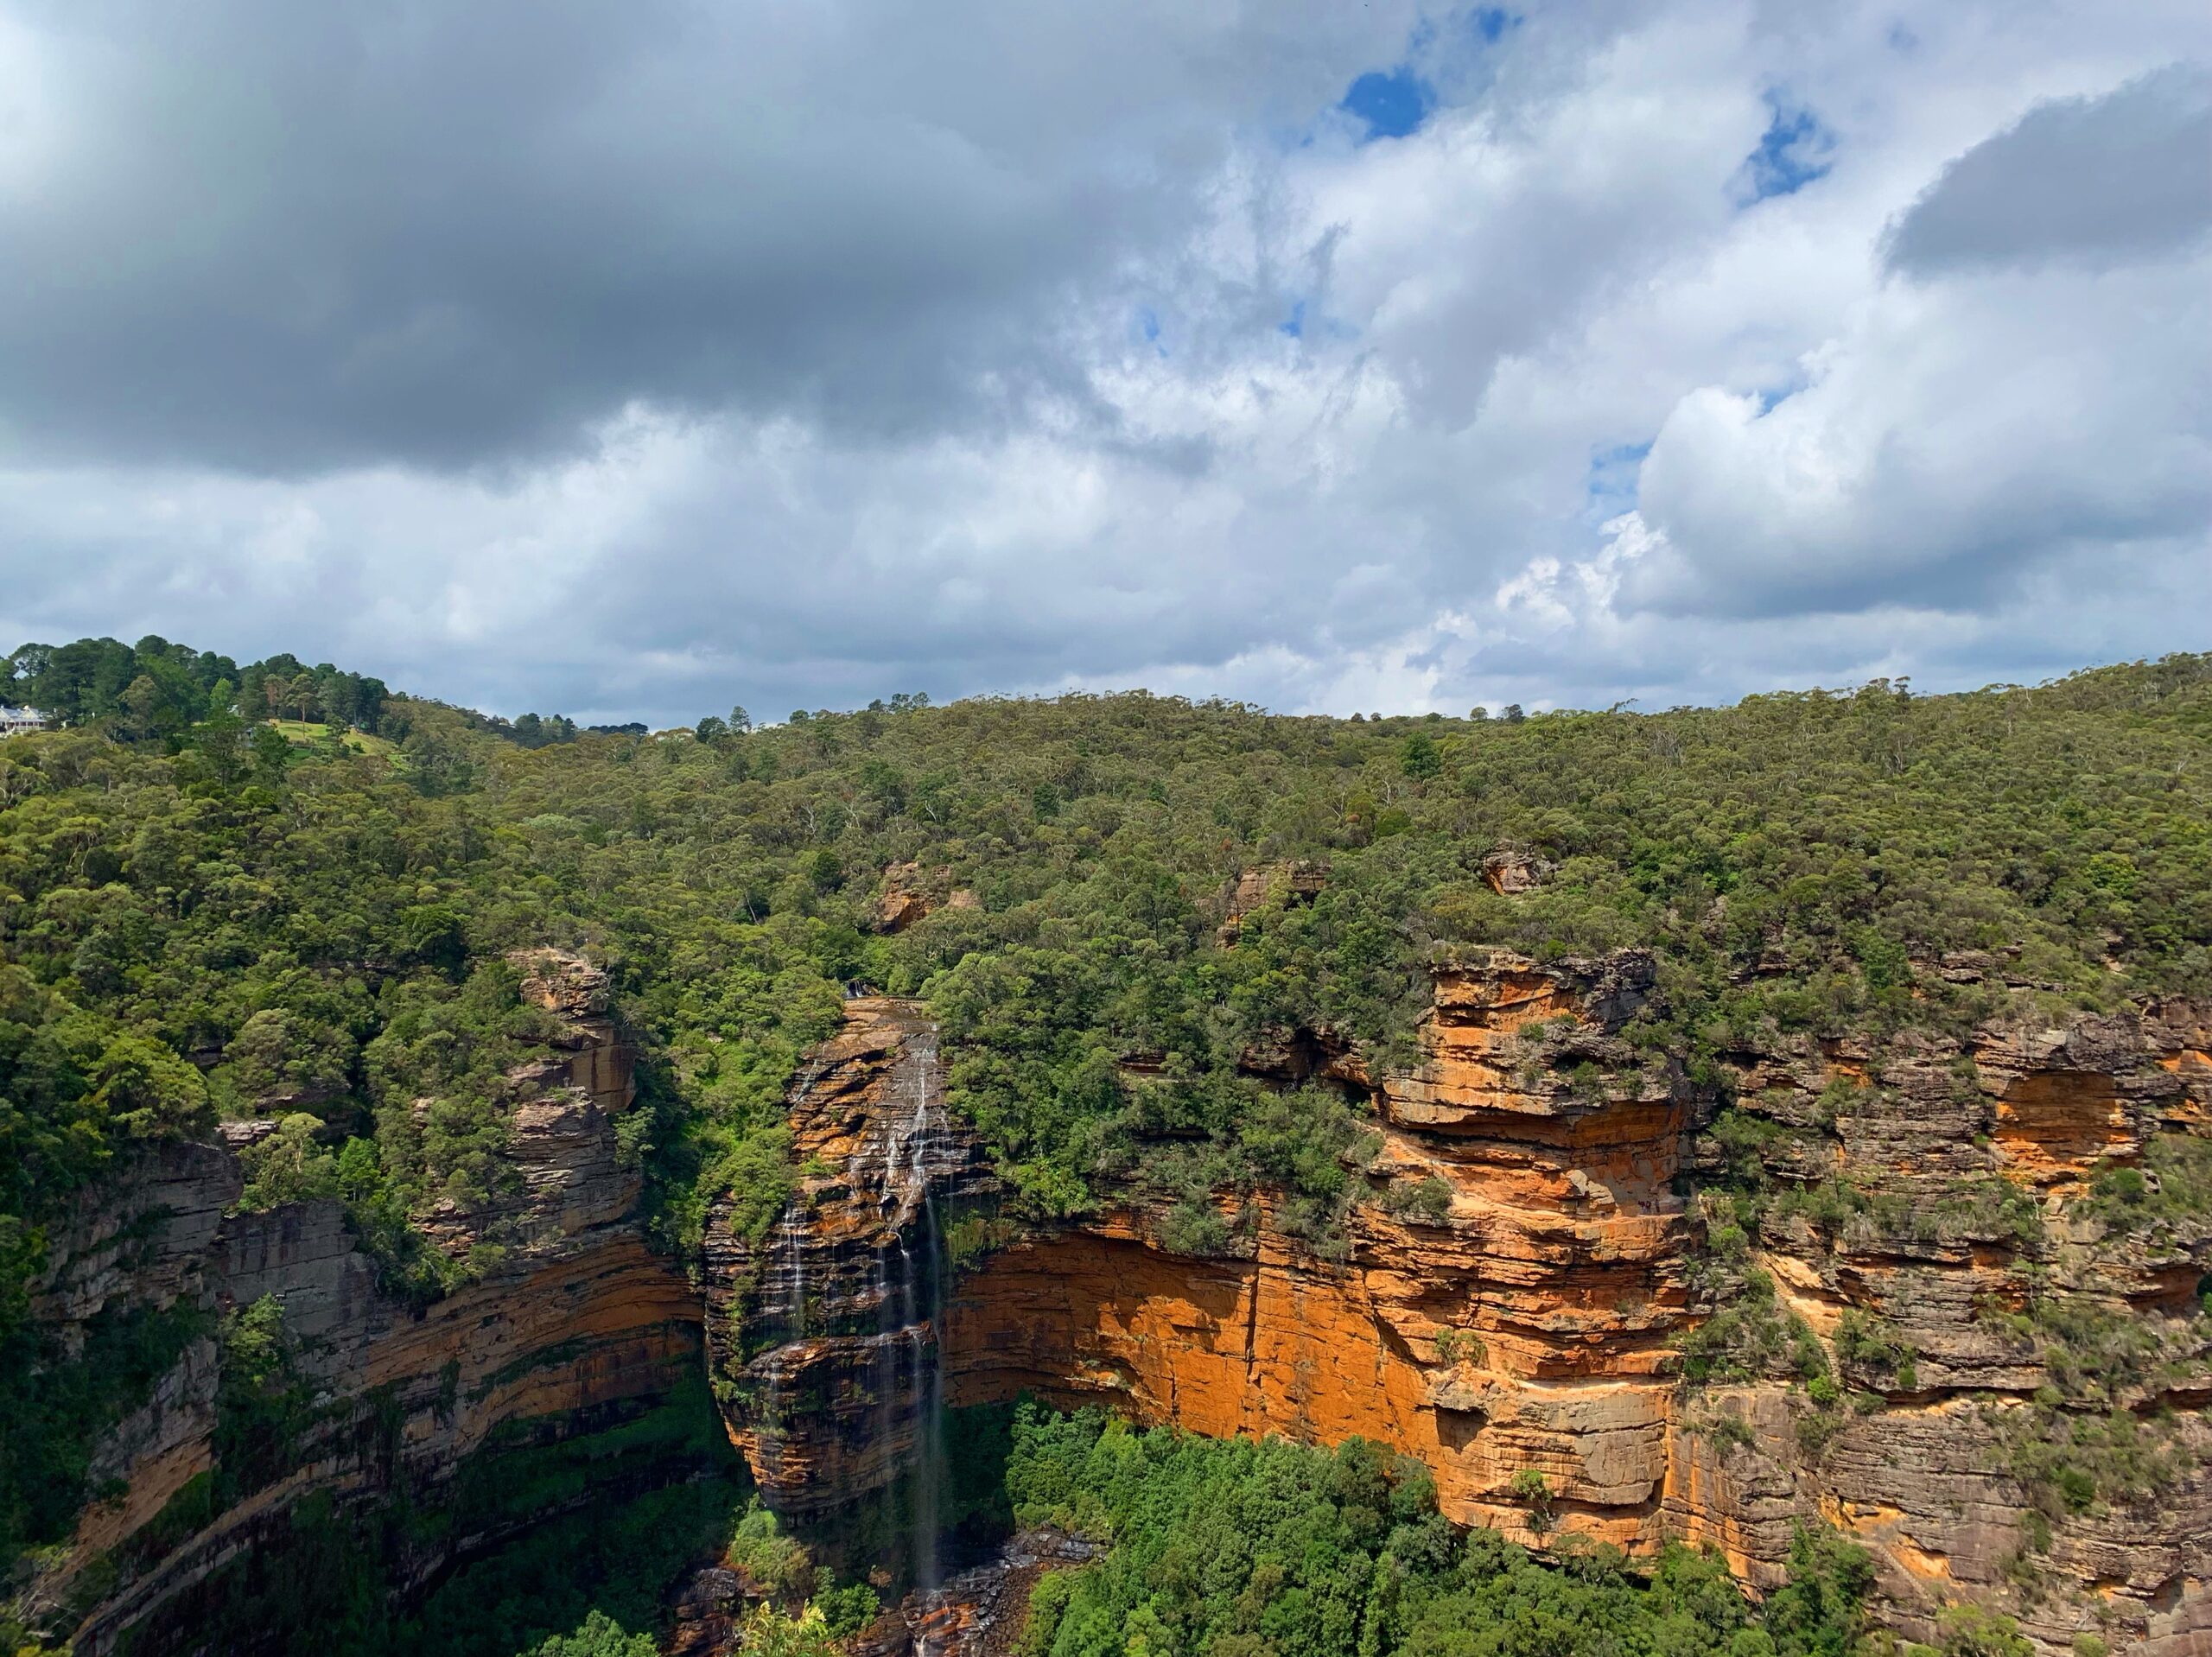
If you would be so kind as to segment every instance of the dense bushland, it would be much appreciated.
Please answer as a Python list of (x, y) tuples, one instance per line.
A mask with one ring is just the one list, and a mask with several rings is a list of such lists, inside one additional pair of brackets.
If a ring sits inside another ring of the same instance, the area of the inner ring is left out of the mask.
[(1220, 1657), (1835, 1657), (1859, 1647), (1872, 1567), (1864, 1552), (1826, 1533), (1801, 1532), (1791, 1551), (1791, 1582), (1754, 1609), (1717, 1556), (1670, 1545), (1642, 1576), (1611, 1546), (1566, 1546), (1561, 1568), (1548, 1568), (1493, 1531), (1459, 1532), (1438, 1516), (1433, 1484), (1421, 1464), (1357, 1438), (1330, 1453), (1286, 1443), (1209, 1440), (1162, 1429), (1139, 1432), (1095, 1411), (1056, 1417), (1023, 1405), (1016, 1416), (1006, 1481), (1018, 1518), (1112, 1538), (1108, 1555), (1093, 1565), (1047, 1576), (1036, 1588), (1024, 1649), (1033, 1657), (1162, 1657), (1175, 1652)]
[[(29, 1294), (69, 1203), (147, 1140), (204, 1135), (221, 1116), (279, 1119), (250, 1159), (247, 1203), (337, 1195), (398, 1292), (430, 1296), (497, 1255), (454, 1263), (422, 1248), (410, 1220), (440, 1200), (474, 1205), (497, 1193), (509, 1067), (543, 1031), (505, 956), (524, 945), (574, 946), (607, 963), (645, 1051), (641, 1104), (623, 1130), (670, 1246), (695, 1247), (706, 1203), (734, 1190), (743, 1218), (766, 1225), (790, 1179), (781, 1099), (802, 1051), (833, 1027), (847, 986), (925, 996), (944, 1024), (954, 1103), (978, 1124), (1026, 1209), (1071, 1214), (1134, 1182), (1175, 1199), (1191, 1227), (1211, 1223), (1205, 1195), (1269, 1180), (1294, 1193), (1288, 1216), (1323, 1245), (1357, 1185), (1358, 1121), (1333, 1093), (1263, 1094), (1235, 1064), (1255, 1038), (1302, 1026), (1393, 1062), (1408, 1055), (1430, 963), (1488, 945), (1554, 955), (1654, 947), (1662, 994), (1630, 1035), (1690, 1062), (1763, 1032), (1935, 1027), (2212, 986), (2212, 657), (2105, 669), (2042, 687), (1920, 698), (1899, 685), (1754, 697), (1730, 709), (1547, 714), (1518, 721), (1293, 718), (1141, 695), (928, 705), (923, 697), (753, 730), (741, 714), (659, 735), (489, 721), (283, 657), (243, 667), (153, 639), (18, 651), (0, 695), (44, 704), (76, 722), (0, 746), (0, 1383), (41, 1403), (0, 1420), (0, 1553), (58, 1540), (81, 1496), (86, 1445), (133, 1399), (174, 1331), (118, 1326), (130, 1360), (72, 1380), (28, 1324)], [(1220, 942), (1225, 891), (1238, 873), (1297, 859), (1328, 867), (1311, 902), (1280, 895)], [(888, 867), (913, 884), (976, 895), (893, 936), (871, 924)], [(1552, 866), (1541, 888), (1510, 899), (1489, 889), (1481, 859), (1503, 846)], [(1959, 951), (1999, 963), (1971, 984), (1938, 970)]]

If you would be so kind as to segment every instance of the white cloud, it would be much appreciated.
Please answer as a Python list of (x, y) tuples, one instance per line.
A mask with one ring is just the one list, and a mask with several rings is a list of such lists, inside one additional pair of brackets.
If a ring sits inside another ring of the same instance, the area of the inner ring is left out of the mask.
[(2202, 388), (2212, 376), (2212, 260), (2102, 275), (1999, 276), (1923, 288), (1892, 282), (1853, 308), (1842, 333), (1806, 353), (1804, 388), (1763, 412), (1758, 397), (1708, 385), (1686, 395), (1669, 416), (1644, 465), (1639, 527), (1662, 543), (1628, 585), (1636, 601), (1668, 613), (1759, 615), (1922, 602), (1980, 611), (2037, 563), (2083, 547), (2099, 547), (2116, 570), (2204, 546), (2212, 514), (2212, 434)]
[[(0, 1), (0, 60), (45, 64), (35, 122), (0, 131), (0, 259), (62, 270), (115, 256), (94, 283), (32, 285), (0, 337), (0, 634), (156, 632), (241, 654), (286, 648), (488, 707), (667, 720), (736, 701), (777, 713), (920, 687), (935, 694), (1130, 684), (1321, 709), (1675, 702), (1885, 671), (1934, 685), (2039, 676), (2075, 663), (2197, 644), (2212, 586), (2212, 324), (2205, 248), (2144, 207), (2093, 261), (1899, 257), (1937, 233), (2005, 245), (2020, 135), (2045, 168), (2086, 121), (2103, 157), (2171, 139), (2171, 108), (2138, 106), (2212, 48), (2195, 4), (2091, 4), (1533, 6), (1495, 42), (1448, 14), (1422, 25), (1416, 62), (1442, 102), (1415, 134), (1364, 144), (1330, 102), (1417, 35), (1411, 9), (974, 7), (923, 29), (869, 7), (707, 14), (672, 0), (537, 42), (485, 103), (494, 35), (430, 10), (389, 38), (241, 8), (229, 17), (295, 126), (280, 134), (222, 102), (226, 79), (155, 28), (109, 36)], [(1817, 120), (1825, 176), (1747, 205), (1744, 168), (1777, 106)], [(166, 163), (148, 138), (171, 136), (193, 181), (189, 220), (149, 201)], [(348, 213), (301, 207), (296, 191), (340, 179)]]

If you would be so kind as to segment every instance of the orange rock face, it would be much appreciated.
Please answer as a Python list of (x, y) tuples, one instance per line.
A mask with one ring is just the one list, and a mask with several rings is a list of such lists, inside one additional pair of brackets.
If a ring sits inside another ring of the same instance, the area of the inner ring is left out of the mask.
[(894, 864), (885, 869), (885, 888), (876, 905), (874, 922), (878, 930), (896, 934), (940, 910), (971, 910), (981, 906), (973, 890), (951, 886), (952, 872), (947, 866), (927, 871), (918, 863)]
[[(1430, 1463), (1447, 1515), (1529, 1533), (1529, 1508), (1509, 1491), (1515, 1474), (1536, 1467), (1551, 1484), (1554, 1515), (1573, 1513), (1581, 1529), (1630, 1546), (1654, 1543), (1668, 1468), (1669, 1335), (1683, 1322), (1686, 1297), (1677, 1260), (1684, 1206), (1670, 1190), (1686, 1110), (1678, 1076), (1630, 1069), (1607, 1032), (1638, 1003), (1646, 963), (1633, 962), (1611, 980), (1583, 984), (1516, 962), (1441, 978), (1421, 1068), (1376, 1089), (1383, 1148), (1373, 1168), (1389, 1191), (1426, 1188), (1427, 1203), (1398, 1220), (1375, 1205), (1356, 1209), (1347, 1262), (1322, 1262), (1263, 1229), (1255, 1260), (1193, 1260), (1165, 1253), (1139, 1216), (1003, 1249), (960, 1286), (947, 1313), (948, 1376), (955, 1399), (999, 1399), (1028, 1389), (1059, 1400), (1116, 1399), (1141, 1416), (1212, 1434), (1282, 1435), (1327, 1444), (1357, 1435), (1388, 1441)], [(1522, 1033), (1547, 1022), (1583, 1041), (1608, 1078), (1580, 1094), (1520, 1076), (1532, 1050)]]
[(1666, 1388), (1631, 1379), (1546, 1382), (1472, 1356), (1444, 1362), (1436, 1352), (1439, 1326), (1401, 1297), (1405, 1277), (1302, 1261), (1269, 1245), (1257, 1261), (1191, 1261), (1164, 1254), (1138, 1238), (1090, 1231), (1010, 1248), (962, 1287), (946, 1316), (950, 1394), (957, 1402), (1002, 1400), (1027, 1390), (1064, 1405), (1106, 1400), (1151, 1420), (1216, 1436), (1279, 1434), (1326, 1445), (1363, 1435), (1419, 1456), (1438, 1473), (1440, 1500), (1451, 1517), (1525, 1531), (1528, 1512), (1507, 1490), (1515, 1473), (1529, 1465), (1545, 1469), (1562, 1504), (1589, 1508), (1593, 1533), (1629, 1545), (1643, 1541), (1665, 1472)]
[[(1323, 1260), (1265, 1225), (1240, 1254), (1203, 1258), (1174, 1253), (1144, 1207), (1018, 1238), (956, 1282), (930, 1330), (948, 1402), (1001, 1400), (1027, 1391), (1067, 1406), (1091, 1400), (1206, 1434), (1281, 1435), (1326, 1445), (1360, 1434), (1417, 1455), (1433, 1470), (1445, 1512), (1540, 1543), (1562, 1527), (1641, 1550), (1671, 1534), (1715, 1546), (1756, 1586), (1781, 1581), (1795, 1525), (1826, 1519), (1873, 1550), (1889, 1620), (1923, 1639), (1948, 1599), (1978, 1597), (2014, 1611), (2040, 1647), (2063, 1653), (2082, 1625), (2063, 1600), (2023, 1601), (2011, 1587), (2030, 1499), (2000, 1469), (2004, 1425), (2048, 1380), (2033, 1347), (1985, 1312), (2024, 1303), (2026, 1223), (2006, 1189), (2063, 1205), (2107, 1166), (2139, 1159), (2147, 1134), (2202, 1121), (2211, 1082), (2200, 1010), (2170, 1008), (2034, 1035), (1985, 1033), (1970, 1051), (1936, 1042), (1875, 1054), (1843, 1039), (1735, 1056), (1735, 1096), (1786, 1129), (1765, 1150), (1776, 1178), (1809, 1187), (1841, 1174), (1883, 1191), (1892, 1207), (1768, 1221), (1745, 1257), (1772, 1286), (1768, 1318), (1816, 1343), (1864, 1407), (1842, 1409), (1815, 1439), (1786, 1352), (1750, 1381), (1691, 1387), (1681, 1379), (1681, 1340), (1727, 1305), (1699, 1274), (1704, 1220), (1682, 1194), (1711, 1175), (1684, 1162), (1719, 1102), (1618, 1038), (1649, 990), (1650, 962), (1632, 955), (1556, 968), (1500, 955), (1440, 976), (1417, 1068), (1376, 1080), (1325, 1036), (1294, 1032), (1253, 1048), (1247, 1067), (1286, 1080), (1331, 1079), (1370, 1098), (1380, 1145), (1341, 1260)], [(2068, 1525), (2053, 1544), (2048, 1570), (2097, 1587), (2105, 1622), (2159, 1657), (2194, 1657), (2212, 1606), (2196, 1586), (2212, 1569), (2212, 1476), (2199, 1468), (2148, 1513)], [(813, 1482), (879, 1483), (916, 1454), (912, 1382), (871, 1387), (864, 1341), (824, 1335), (781, 1348), (791, 1374), (815, 1377), (814, 1416), (790, 1415), (779, 1445), (741, 1423), (739, 1438), (786, 1507), (820, 1505)], [(807, 1144), (869, 1163), (873, 1113), (905, 1095), (879, 1010), (861, 1003), (816, 1089), (846, 1102), (794, 1113)], [(2090, 1292), (2184, 1331), (2207, 1248), (2189, 1256), (2042, 1254)], [(850, 1178), (813, 1182), (805, 1229), (880, 1241)], [(1840, 1344), (1849, 1316), (1911, 1355), (1908, 1364), (1870, 1368)], [(2145, 1402), (2196, 1412), (2212, 1391), (2206, 1378)], [(1514, 1483), (1534, 1470), (1548, 1494), (1534, 1503)]]
[(1553, 871), (1553, 865), (1526, 852), (1501, 848), (1484, 856), (1481, 866), (1483, 876), (1493, 892), (1504, 896), (1518, 895), (1537, 888)]

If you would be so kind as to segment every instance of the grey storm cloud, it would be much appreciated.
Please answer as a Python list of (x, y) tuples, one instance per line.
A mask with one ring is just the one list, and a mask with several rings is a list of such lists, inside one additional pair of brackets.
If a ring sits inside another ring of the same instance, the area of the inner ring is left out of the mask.
[(2060, 99), (2039, 104), (2013, 125), (1962, 154), (1898, 221), (1885, 247), (1891, 268), (1915, 274), (2064, 259), (2105, 264), (2172, 251), (2212, 230), (2212, 71), (2178, 63), (2133, 80), (2101, 97)]
[(1327, 105), (1350, 63), (1393, 51), (1407, 24), (1389, 5), (1283, 30), (1252, 13), (1211, 23), (1166, 7), (983, 5), (950, 13), (836, 0), (817, 5), (389, 3), (361, 8), (246, 0), (181, 7), (154, 3), (38, 7), (10, 126), (40, 171), (36, 188), (0, 193), (0, 430), (29, 454), (190, 460), (275, 473), (385, 460), (451, 467), (558, 448), (631, 401), (696, 411), (787, 409), (873, 437), (1023, 418), (1035, 402), (1106, 419), (1068, 339), (1115, 290), (1130, 256), (1185, 232), (1232, 123)]

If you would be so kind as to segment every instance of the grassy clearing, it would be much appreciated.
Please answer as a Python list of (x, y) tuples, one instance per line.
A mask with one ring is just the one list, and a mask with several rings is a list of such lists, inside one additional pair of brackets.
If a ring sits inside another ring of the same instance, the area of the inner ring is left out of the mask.
[[(324, 741), (330, 733), (327, 723), (271, 718), (264, 722), (296, 746), (311, 746)], [(343, 733), (342, 740), (346, 748), (356, 753), (391, 755), (396, 752), (396, 745), (388, 739), (354, 730)]]

